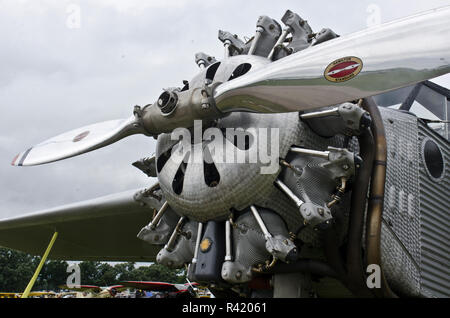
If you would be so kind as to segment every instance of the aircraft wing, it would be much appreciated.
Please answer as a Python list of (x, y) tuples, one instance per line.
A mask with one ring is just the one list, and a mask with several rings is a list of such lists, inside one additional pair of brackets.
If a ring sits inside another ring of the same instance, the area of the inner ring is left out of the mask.
[(134, 190), (67, 205), (27, 215), (0, 220), (0, 245), (34, 255), (42, 255), (47, 247), (54, 232), (58, 231), (58, 236), (49, 256), (50, 259), (55, 259), (81, 261), (87, 260), (110, 261), (154, 261), (160, 247), (150, 245), (140, 240), (136, 236), (142, 228), (150, 222), (155, 209), (159, 209), (163, 202), (151, 196), (145, 199), (145, 207), (135, 200), (134, 195), (140, 190)]

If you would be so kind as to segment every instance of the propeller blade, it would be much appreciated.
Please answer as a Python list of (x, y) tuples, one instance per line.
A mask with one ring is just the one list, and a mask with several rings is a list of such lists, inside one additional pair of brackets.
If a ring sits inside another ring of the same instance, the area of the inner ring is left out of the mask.
[(219, 110), (223, 112), (238, 111), (245, 111), (269, 113), (310, 110), (371, 96), (417, 83), (450, 72), (450, 7), (447, 6), (348, 35), (331, 40), (309, 48), (274, 62), (265, 67), (218, 86), (214, 93), (214, 99)]
[(140, 127), (134, 116), (127, 119), (107, 121), (79, 128), (59, 135), (32, 147), (16, 156), (11, 163), (14, 166), (30, 166), (48, 163), (68, 158), (88, 152), (111, 144), (130, 135), (140, 133), (145, 133)]

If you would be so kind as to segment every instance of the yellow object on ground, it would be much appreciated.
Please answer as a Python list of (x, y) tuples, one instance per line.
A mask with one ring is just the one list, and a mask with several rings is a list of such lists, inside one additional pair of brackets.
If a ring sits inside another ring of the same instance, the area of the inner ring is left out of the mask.
[(45, 262), (49, 254), (58, 235), (58, 232), (55, 232), (38, 266), (34, 274), (24, 292), (21, 298), (28, 298), (28, 297), (33, 286)]

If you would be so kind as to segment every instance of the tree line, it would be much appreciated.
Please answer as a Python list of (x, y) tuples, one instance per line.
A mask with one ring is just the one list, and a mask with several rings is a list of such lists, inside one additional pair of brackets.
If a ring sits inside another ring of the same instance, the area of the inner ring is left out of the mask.
[[(84, 261), (79, 263), (81, 275), (81, 285), (109, 286), (120, 284), (121, 281), (154, 281), (176, 283), (186, 283), (184, 270), (171, 270), (163, 266), (156, 264), (152, 264), (149, 266), (137, 266), (132, 262), (112, 264), (103, 262), (91, 261)], [(21, 252), (4, 248), (0, 248), (0, 292), (23, 292), (34, 273), (41, 259), (39, 256), (34, 256)], [(67, 270), (69, 263), (65, 261), (55, 260), (48, 260), (43, 267), (33, 288), (34, 291), (59, 291), (61, 285), (65, 285), (67, 279), (70, 274)]]

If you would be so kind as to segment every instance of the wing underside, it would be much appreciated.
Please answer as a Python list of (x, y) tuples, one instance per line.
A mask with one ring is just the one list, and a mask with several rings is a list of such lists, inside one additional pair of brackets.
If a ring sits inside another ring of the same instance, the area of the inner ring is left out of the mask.
[(147, 225), (152, 217), (154, 208), (158, 208), (162, 205), (157, 199), (149, 198), (145, 206), (135, 201), (133, 196), (138, 190), (134, 190), (77, 203), (9, 219), (0, 220), (0, 246), (11, 248), (35, 255), (43, 254), (54, 232), (58, 232), (58, 237), (48, 258), (55, 259), (81, 261), (87, 260), (110, 261), (154, 261), (160, 247), (150, 245), (140, 240), (136, 236), (143, 226)]

